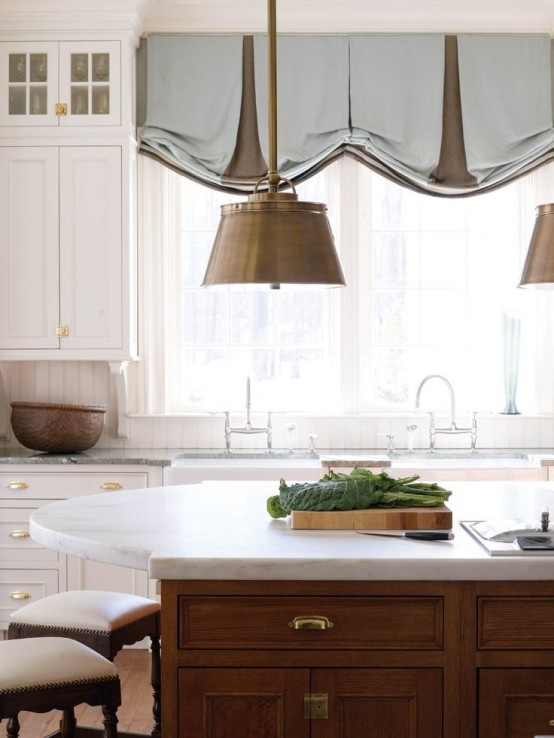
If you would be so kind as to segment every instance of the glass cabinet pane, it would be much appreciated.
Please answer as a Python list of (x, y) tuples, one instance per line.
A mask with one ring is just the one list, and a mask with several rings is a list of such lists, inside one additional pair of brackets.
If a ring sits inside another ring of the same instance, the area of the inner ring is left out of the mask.
[(47, 82), (47, 74), (48, 70), (47, 63), (47, 54), (30, 54), (30, 81), (33, 83), (43, 83)]
[(9, 115), (26, 115), (26, 87), (10, 87), (9, 94), (9, 100), (8, 111)]
[(89, 77), (88, 60), (88, 54), (71, 54), (71, 82), (83, 82), (88, 81)]
[(93, 87), (92, 96), (92, 110), (93, 114), (102, 115), (110, 114), (109, 86), (105, 85), (102, 86), (97, 86)]
[(92, 68), (93, 72), (92, 77), (92, 82), (105, 82), (109, 81), (110, 66), (109, 65), (109, 53), (92, 53)]
[(45, 86), (35, 86), (31, 85), (29, 89), (30, 95), (30, 107), (29, 111), (31, 115), (44, 115), (47, 111), (47, 92)]
[(27, 77), (26, 56), (23, 52), (16, 54), (9, 54), (9, 83), (21, 83), (25, 82)]
[(76, 85), (71, 87), (71, 115), (88, 115), (89, 111), (88, 98), (88, 86), (78, 86)]

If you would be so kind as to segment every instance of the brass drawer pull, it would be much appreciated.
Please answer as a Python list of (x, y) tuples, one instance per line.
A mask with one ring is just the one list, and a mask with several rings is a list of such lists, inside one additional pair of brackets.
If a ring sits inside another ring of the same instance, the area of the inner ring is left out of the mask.
[(326, 630), (334, 627), (334, 624), (326, 616), (311, 615), (313, 616), (296, 616), (288, 625), (295, 630), (304, 629), (311, 629)]
[(123, 487), (123, 485), (119, 483), (115, 482), (105, 482), (100, 485), (101, 490), (121, 490)]
[(7, 488), (11, 490), (18, 490), (27, 489), (29, 485), (23, 482), (12, 482), (8, 483)]
[(29, 599), (32, 597), (30, 593), (18, 591), (14, 591), (9, 594), (9, 597), (14, 600), (20, 600)]
[(28, 531), (24, 530), (12, 530), (9, 534), (10, 537), (15, 538), (28, 538), (30, 537), (30, 533)]

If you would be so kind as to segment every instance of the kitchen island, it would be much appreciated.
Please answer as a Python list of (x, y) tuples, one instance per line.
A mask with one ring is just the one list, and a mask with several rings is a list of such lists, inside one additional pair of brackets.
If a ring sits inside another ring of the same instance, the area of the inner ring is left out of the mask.
[(265, 511), (265, 498), (276, 491), (274, 483), (215, 482), (196, 485), (103, 494), (57, 502), (33, 512), (30, 531), (37, 541), (64, 553), (146, 570), (161, 582), (162, 613), (163, 738), (224, 735), (243, 738), (333, 736), (348, 738), (367, 734), (369, 724), (384, 738), (518, 738), (554, 734), (554, 557), (550, 554), (493, 557), (458, 525), (461, 520), (519, 517), (537, 519), (544, 508), (554, 509), (554, 483), (455, 483), (450, 505), (455, 514), (454, 541), (434, 542), (364, 537), (352, 531), (292, 531), (287, 520), (272, 520)]

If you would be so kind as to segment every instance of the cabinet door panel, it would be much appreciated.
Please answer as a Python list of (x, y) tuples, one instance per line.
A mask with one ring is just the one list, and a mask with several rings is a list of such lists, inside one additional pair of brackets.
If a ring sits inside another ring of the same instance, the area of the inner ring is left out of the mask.
[(312, 672), (311, 692), (328, 694), (329, 718), (312, 720), (312, 738), (356, 738), (367, 735), (383, 738), (442, 738), (442, 671), (438, 669), (380, 669), (317, 669)]
[(239, 735), (243, 738), (308, 738), (311, 721), (303, 718), (303, 698), (309, 687), (309, 671), (305, 669), (224, 669), (180, 668), (178, 677), (179, 707), (178, 725), (174, 733), (181, 738), (228, 738), (232, 735)]
[(0, 147), (0, 263), (0, 348), (57, 348), (56, 326), (58, 322), (58, 151), (57, 147)]
[(58, 77), (58, 46), (56, 42), (1, 42), (0, 47), (0, 126), (58, 126), (58, 117), (55, 111), (57, 101)]
[(120, 43), (116, 41), (103, 41), (79, 42), (60, 42), (60, 90), (59, 95), (61, 101), (67, 104), (67, 116), (60, 118), (60, 126), (67, 127), (90, 125), (120, 125), (121, 120), (120, 83)]
[(554, 735), (554, 669), (480, 669), (479, 674), (479, 738), (532, 738), (536, 736)]
[(115, 146), (95, 147), (65, 147), (60, 150), (60, 195), (63, 206), (60, 215), (60, 323), (68, 326), (69, 332), (62, 340), (61, 349), (100, 348), (120, 348), (122, 343), (122, 312), (121, 217), (121, 148)]

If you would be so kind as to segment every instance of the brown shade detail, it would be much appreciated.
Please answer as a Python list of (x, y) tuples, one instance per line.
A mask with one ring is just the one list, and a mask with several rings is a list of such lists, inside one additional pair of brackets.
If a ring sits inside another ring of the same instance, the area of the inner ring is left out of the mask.
[(554, 204), (544, 204), (536, 208), (537, 215), (519, 287), (543, 289), (554, 289)]
[(264, 193), (251, 195), (247, 202), (222, 205), (220, 222), (202, 286), (211, 286), (221, 284), (267, 284), (275, 286), (282, 284), (317, 284), (331, 286), (345, 285), (345, 280), (326, 213), (326, 206), (320, 203), (300, 202), (294, 193)]
[(439, 163), (430, 176), (432, 181), (448, 186), (457, 187), (475, 187), (478, 183), (476, 178), (468, 172), (463, 132), (458, 59), (458, 45), (456, 36), (445, 36), (445, 66), (443, 112), (443, 128)]
[(253, 36), (244, 36), (243, 41), (243, 78), (241, 108), (237, 136), (236, 146), (232, 157), (223, 175), (223, 179), (228, 178), (249, 179), (257, 180), (267, 172), (268, 168), (263, 156), (260, 145), (257, 118), (257, 109), (255, 91), (254, 60)]

